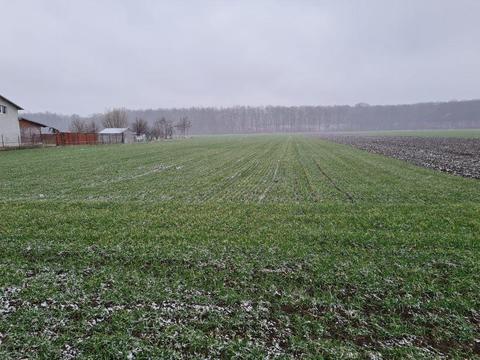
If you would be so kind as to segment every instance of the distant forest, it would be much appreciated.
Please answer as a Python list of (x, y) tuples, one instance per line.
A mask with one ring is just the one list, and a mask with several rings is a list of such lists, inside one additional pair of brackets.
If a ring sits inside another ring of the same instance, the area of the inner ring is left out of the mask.
[[(191, 123), (190, 134), (220, 134), (243, 133), (352, 131), (369, 130), (405, 130), (430, 129), (480, 128), (480, 100), (470, 100), (468, 101), (457, 101), (403, 105), (391, 105), (373, 106), (361, 103), (354, 106), (277, 106), (255, 107), (243, 106), (224, 108), (197, 108), (142, 110), (127, 110), (129, 124), (140, 118), (146, 120), (150, 125), (162, 118), (175, 122), (186, 116)], [(69, 129), (70, 124), (74, 119), (78, 119), (78, 115), (62, 115), (46, 112), (48, 113), (32, 113), (24, 114), (25, 117), (65, 131)], [(102, 113), (80, 118), (86, 121), (94, 121), (101, 125)]]

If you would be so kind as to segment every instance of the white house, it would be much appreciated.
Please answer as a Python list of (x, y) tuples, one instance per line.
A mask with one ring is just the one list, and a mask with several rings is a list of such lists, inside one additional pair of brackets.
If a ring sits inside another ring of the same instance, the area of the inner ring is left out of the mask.
[(0, 95), (0, 147), (13, 146), (19, 146), (21, 141), (21, 135), (18, 116), (18, 111), (23, 110), (22, 108), (6, 98)]

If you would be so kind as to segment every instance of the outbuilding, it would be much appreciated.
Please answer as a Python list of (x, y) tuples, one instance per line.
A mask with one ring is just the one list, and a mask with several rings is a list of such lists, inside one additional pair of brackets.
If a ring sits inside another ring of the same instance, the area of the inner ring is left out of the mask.
[(20, 128), (21, 139), (21, 143), (25, 145), (26, 144), (41, 144), (43, 141), (43, 135), (49, 135), (58, 132), (57, 130), (41, 123), (27, 119), (21, 116), (18, 120)]
[(99, 132), (99, 142), (103, 144), (129, 143), (133, 143), (135, 139), (135, 134), (128, 128), (106, 128)]

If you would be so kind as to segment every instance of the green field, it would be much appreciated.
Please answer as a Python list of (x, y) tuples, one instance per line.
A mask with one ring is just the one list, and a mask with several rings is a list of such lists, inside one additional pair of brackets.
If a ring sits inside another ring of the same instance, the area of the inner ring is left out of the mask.
[(0, 358), (217, 358), (405, 358), (439, 358), (442, 354), (455, 358), (474, 358), (480, 354), (480, 182), (429, 170), (312, 137), (292, 136), (221, 136), (148, 144), (54, 148), (1, 152), (0, 157)]
[(443, 137), (466, 138), (480, 138), (480, 129), (453, 129), (449, 130), (401, 130), (379, 131), (369, 131), (347, 132), (342, 132), (338, 134), (352, 135), (375, 136), (403, 136), (426, 137)]

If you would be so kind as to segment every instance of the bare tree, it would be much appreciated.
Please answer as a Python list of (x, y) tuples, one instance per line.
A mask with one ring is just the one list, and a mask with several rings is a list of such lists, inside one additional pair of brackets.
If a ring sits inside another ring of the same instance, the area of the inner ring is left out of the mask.
[(182, 117), (179, 121), (175, 126), (183, 137), (186, 137), (188, 130), (191, 126), (191, 122), (188, 119), (188, 117)]
[(157, 140), (160, 138), (164, 138), (165, 134), (165, 125), (166, 121), (165, 118), (160, 118), (162, 119), (157, 119), (154, 123), (150, 132), (151, 133), (151, 137)]
[(131, 130), (134, 132), (138, 135), (146, 134), (148, 132), (149, 128), (147, 121), (141, 118), (136, 118), (134, 122), (131, 125)]
[(154, 123), (150, 132), (151, 137), (157, 139), (166, 139), (171, 138), (173, 137), (174, 127), (172, 122), (167, 120), (163, 117), (161, 118), (156, 120)]
[(128, 126), (127, 113), (126, 109), (122, 108), (117, 108), (106, 112), (104, 115), (102, 123), (105, 128), (125, 128)]
[(72, 118), (70, 125), (70, 131), (80, 133), (84, 133), (86, 130), (86, 125), (85, 121), (81, 119), (78, 115), (73, 115)]
[(97, 133), (98, 131), (98, 127), (96, 121), (92, 119), (87, 125), (86, 123), (86, 132), (91, 133)]
[(172, 138), (173, 138), (174, 129), (173, 122), (171, 121), (166, 121), (165, 128), (165, 139)]

